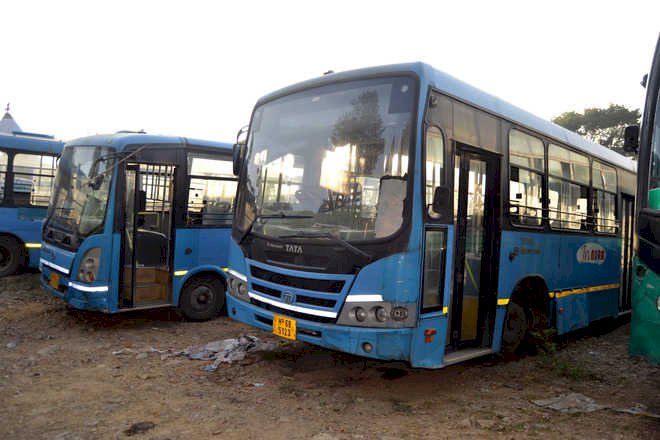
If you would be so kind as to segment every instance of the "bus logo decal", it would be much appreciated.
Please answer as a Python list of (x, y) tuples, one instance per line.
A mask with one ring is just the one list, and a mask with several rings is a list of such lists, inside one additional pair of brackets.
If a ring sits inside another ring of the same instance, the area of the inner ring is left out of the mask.
[(596, 264), (600, 265), (603, 264), (606, 258), (606, 251), (604, 247), (596, 243), (585, 243), (577, 250), (576, 258), (579, 263)]
[(289, 292), (284, 292), (281, 294), (281, 298), (283, 302), (290, 305), (294, 303), (295, 301), (295, 296), (293, 293)]
[(301, 245), (293, 244), (285, 244), (285, 248), (286, 252), (297, 254), (301, 254), (303, 253), (303, 249)]

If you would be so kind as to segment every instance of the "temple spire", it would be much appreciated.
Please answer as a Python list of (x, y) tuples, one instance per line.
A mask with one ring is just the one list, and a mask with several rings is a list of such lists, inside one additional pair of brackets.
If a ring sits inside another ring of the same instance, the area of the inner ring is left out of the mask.
[(10, 113), (10, 103), (7, 103), (5, 110), (5, 113), (3, 117), (0, 121), (0, 133), (9, 133), (18, 132), (22, 131)]

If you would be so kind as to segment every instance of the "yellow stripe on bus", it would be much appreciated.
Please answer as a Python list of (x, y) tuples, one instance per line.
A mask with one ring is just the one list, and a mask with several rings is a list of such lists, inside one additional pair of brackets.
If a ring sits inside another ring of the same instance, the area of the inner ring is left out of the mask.
[(620, 287), (619, 283), (610, 284), (580, 288), (563, 291), (550, 292), (549, 295), (553, 298), (561, 298), (577, 294), (581, 294), (600, 291), (605, 290), (615, 289)]
[(505, 298), (501, 299), (498, 299), (497, 301), (497, 305), (500, 306), (505, 306), (509, 304), (510, 300), (511, 299)]
[(25, 243), (25, 247), (28, 248), (41, 248), (41, 243)]

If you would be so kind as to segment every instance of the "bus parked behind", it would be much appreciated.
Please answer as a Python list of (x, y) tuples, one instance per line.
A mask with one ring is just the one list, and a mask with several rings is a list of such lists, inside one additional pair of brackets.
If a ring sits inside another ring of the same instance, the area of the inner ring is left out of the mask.
[(77, 139), (67, 143), (61, 157), (47, 218), (44, 224), (41, 255), (42, 284), (47, 290), (76, 308), (110, 313), (157, 307), (176, 306), (188, 320), (202, 320), (214, 318), (224, 306), (226, 260), (237, 180), (232, 173), (231, 144), (176, 137), (156, 136), (141, 133), (121, 132), (113, 135), (100, 135)]
[(240, 181), (230, 250), (228, 312), (231, 317), (277, 335), (367, 357), (409, 361), (413, 366), (436, 368), (501, 350), (514, 351), (533, 339), (534, 334), (551, 326), (561, 334), (586, 326), (598, 319), (617, 316), (630, 308), (629, 274), (632, 244), (635, 171), (633, 161), (419, 62), (363, 69), (327, 75), (274, 92), (256, 102), (245, 146), (235, 146), (236, 167)]
[(57, 159), (62, 149), (63, 143), (55, 140), (52, 136), (21, 132), (0, 133), (0, 277), (14, 274), (24, 267), (37, 268), (39, 259), (41, 225), (46, 214), (56, 167)]

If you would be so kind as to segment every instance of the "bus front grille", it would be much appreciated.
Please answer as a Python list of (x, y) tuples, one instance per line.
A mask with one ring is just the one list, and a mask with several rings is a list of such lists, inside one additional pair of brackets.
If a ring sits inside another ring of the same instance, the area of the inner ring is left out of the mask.
[(292, 276), (274, 272), (255, 266), (251, 266), (251, 275), (256, 278), (269, 282), (294, 288), (327, 293), (341, 293), (345, 283), (343, 280), (328, 280), (307, 278)]

